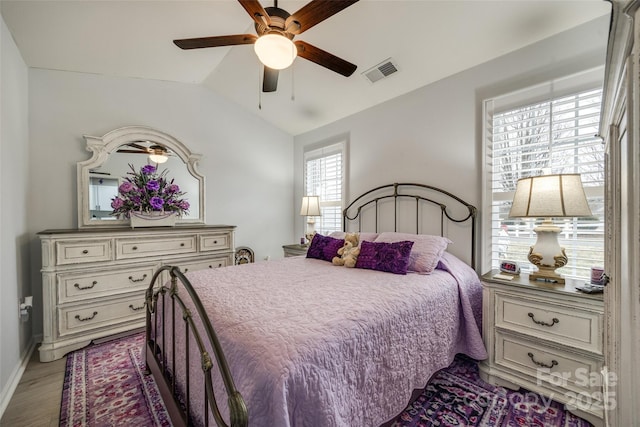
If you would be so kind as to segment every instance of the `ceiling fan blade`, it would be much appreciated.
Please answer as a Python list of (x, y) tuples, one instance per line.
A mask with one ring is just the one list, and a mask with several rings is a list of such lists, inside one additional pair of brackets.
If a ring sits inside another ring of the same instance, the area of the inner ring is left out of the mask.
[(357, 2), (359, 0), (313, 0), (287, 18), (285, 22), (285, 29), (289, 32), (295, 34), (299, 34)]
[(271, 25), (271, 21), (268, 14), (260, 3), (256, 0), (238, 0), (243, 7), (256, 23), (267, 26)]
[(294, 42), (297, 47), (298, 55), (299, 56), (335, 72), (347, 77), (351, 76), (356, 69), (357, 66), (332, 54), (314, 46), (301, 40), (299, 40)]
[(272, 92), (276, 91), (277, 87), (277, 83), (279, 74), (279, 71), (268, 67), (264, 66), (263, 88), (263, 92)]
[(257, 39), (257, 35), (247, 34), (241, 34), (237, 35), (215, 36), (210, 37), (196, 38), (174, 40), (173, 42), (182, 49), (194, 49), (226, 46), (248, 44), (253, 44)]
[(132, 150), (124, 149), (118, 149), (117, 152), (121, 153), (125, 153), (142, 154), (149, 154), (145, 151)]

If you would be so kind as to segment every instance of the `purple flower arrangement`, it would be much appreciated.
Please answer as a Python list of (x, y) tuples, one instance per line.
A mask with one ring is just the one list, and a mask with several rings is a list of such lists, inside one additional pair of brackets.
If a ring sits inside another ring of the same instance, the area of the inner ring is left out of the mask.
[(188, 212), (190, 206), (187, 200), (183, 199), (184, 194), (174, 180), (168, 181), (166, 177), (167, 169), (159, 173), (154, 165), (145, 165), (137, 172), (133, 165), (129, 164), (131, 171), (119, 187), (119, 195), (111, 200), (112, 211), (111, 215), (129, 218), (132, 211), (139, 212), (173, 212), (180, 216)]

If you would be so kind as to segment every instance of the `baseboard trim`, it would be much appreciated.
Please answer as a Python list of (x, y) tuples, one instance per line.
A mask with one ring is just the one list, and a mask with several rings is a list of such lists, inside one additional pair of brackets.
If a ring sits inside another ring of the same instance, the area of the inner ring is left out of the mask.
[(0, 395), (0, 419), (1, 419), (11, 400), (26, 369), (32, 355), (36, 348), (37, 341), (32, 337), (25, 353), (24, 353), (19, 365), (15, 367), (6, 385), (3, 389)]

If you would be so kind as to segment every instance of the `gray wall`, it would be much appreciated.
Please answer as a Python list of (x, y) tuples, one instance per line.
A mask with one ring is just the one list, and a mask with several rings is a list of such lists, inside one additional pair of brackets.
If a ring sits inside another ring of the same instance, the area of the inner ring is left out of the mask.
[(1, 191), (0, 204), (0, 400), (0, 414), (4, 411), (14, 387), (24, 368), (21, 364), (33, 343), (32, 338), (32, 321), (20, 322), (18, 312), (18, 299), (30, 294), (29, 271), (30, 262), (28, 246), (31, 236), (28, 228), (27, 217), (29, 208), (27, 199), (32, 181), (29, 165), (28, 120), (28, 70), (3, 20), (0, 20), (0, 184)]
[[(318, 129), (295, 137), (295, 199), (299, 201), (302, 195), (303, 147), (346, 133), (349, 140), (348, 187), (347, 201), (374, 187), (395, 182), (416, 182), (430, 184), (450, 191), (481, 209), (482, 127), (481, 120), (482, 100), (557, 77), (570, 74), (604, 64), (608, 29), (607, 16), (434, 83), (395, 99)], [(449, 247), (453, 253), (468, 261), (466, 248), (470, 243), (456, 239), (455, 244)], [(300, 235), (305, 227), (303, 218), (295, 216), (294, 235)]]

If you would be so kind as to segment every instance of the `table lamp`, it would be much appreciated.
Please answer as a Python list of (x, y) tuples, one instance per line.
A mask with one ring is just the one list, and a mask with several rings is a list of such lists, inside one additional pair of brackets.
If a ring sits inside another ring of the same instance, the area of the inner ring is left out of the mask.
[(529, 261), (536, 266), (539, 270), (529, 275), (530, 280), (540, 279), (565, 284), (565, 279), (554, 271), (566, 265), (568, 260), (564, 249), (558, 244), (558, 238), (561, 228), (553, 224), (552, 217), (583, 217), (592, 215), (586, 197), (579, 174), (556, 174), (524, 178), (518, 180), (514, 197), (509, 216), (513, 218), (545, 218), (541, 225), (537, 226), (534, 230), (537, 235), (537, 241), (530, 249), (528, 256)]
[(307, 231), (305, 236), (307, 240), (307, 243), (310, 243), (313, 238), (315, 234), (315, 216), (320, 216), (321, 214), (319, 203), (319, 196), (303, 196), (301, 206), (300, 215), (307, 217)]

